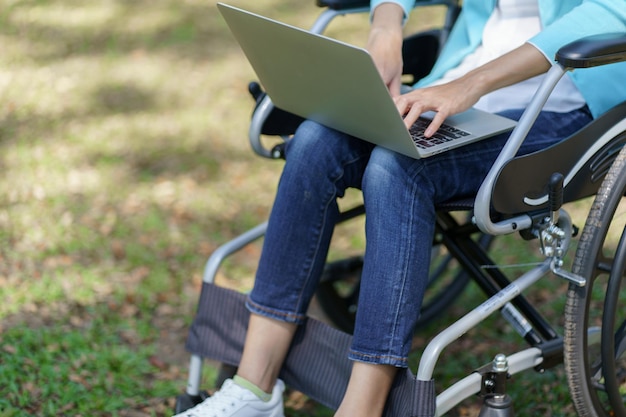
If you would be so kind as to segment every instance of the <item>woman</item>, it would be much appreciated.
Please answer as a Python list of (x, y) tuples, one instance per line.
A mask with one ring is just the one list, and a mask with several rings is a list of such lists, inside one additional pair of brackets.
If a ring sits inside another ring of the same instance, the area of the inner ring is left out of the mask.
[[(283, 384), (277, 377), (297, 326), (301, 323), (319, 280), (338, 213), (336, 200), (350, 187), (362, 189), (366, 208), (366, 250), (354, 336), (349, 355), (353, 366), (347, 390), (335, 415), (339, 417), (380, 416), (398, 368), (405, 367), (428, 273), (436, 205), (447, 200), (474, 195), (507, 138), (507, 134), (418, 161), (306, 120), (286, 148), (286, 162), (271, 215), (255, 283), (246, 303), (251, 316), (239, 372), (208, 400), (178, 416), (283, 416)], [(518, 120), (559, 47), (586, 35), (626, 31), (626, 1), (618, 0), (465, 0), (462, 12), (432, 73), (407, 94), (400, 95), (402, 26), (413, 5), (413, 0), (374, 0), (372, 6), (371, 27), (367, 46), (408, 128), (422, 112), (432, 110), (438, 113), (424, 134), (431, 136), (446, 117), (475, 106)], [(621, 63), (573, 73), (561, 80), (520, 150), (524, 154), (552, 145), (576, 131), (615, 104), (626, 100), (626, 87), (621, 80), (626, 69)]]

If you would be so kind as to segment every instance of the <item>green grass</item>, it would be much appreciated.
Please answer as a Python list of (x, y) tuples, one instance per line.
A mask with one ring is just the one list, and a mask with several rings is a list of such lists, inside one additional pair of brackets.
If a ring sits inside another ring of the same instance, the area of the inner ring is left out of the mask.
[[(267, 218), (282, 164), (253, 156), (246, 139), (252, 103), (245, 88), (254, 75), (217, 12), (215, 1), (189, 0), (0, 0), (0, 301), (0, 416), (167, 416), (186, 385), (188, 354), (184, 349), (186, 332), (195, 311), (204, 263), (216, 247)], [(444, 353), (437, 379), (440, 387), (488, 361), (500, 350), (493, 341), (503, 341), (506, 349), (518, 346), (506, 324), (497, 317)], [(512, 384), (519, 398), (518, 415), (564, 415), (571, 413), (561, 368), (552, 373), (516, 377)], [(312, 1), (262, 0), (237, 4), (299, 26), (309, 27), (319, 12)], [(239, 289), (250, 285), (260, 249), (256, 243), (227, 261), (217, 278), (225, 285)], [(333, 243), (332, 259), (359, 252), (364, 246), (360, 220), (341, 228)], [(330, 35), (361, 45), (365, 42), (367, 15), (341, 18), (328, 29)], [(563, 284), (551, 278), (534, 294), (557, 323), (561, 319)], [(437, 324), (418, 336), (425, 343), (440, 325), (461, 316), (467, 304), (481, 302), (480, 292), (470, 289)], [(288, 415), (329, 415), (330, 411), (292, 393), (288, 403)], [(494, 252), (524, 263), (527, 255), (513, 251), (516, 239), (501, 241)], [(207, 362), (204, 385), (211, 388), (216, 366)], [(475, 401), (455, 409), (457, 416), (476, 412)], [(439, 15), (436, 9), (421, 13), (427, 26)], [(351, 193), (342, 204), (349, 205), (360, 197)]]
[[(2, 335), (3, 353), (1, 364), (3, 370), (0, 383), (5, 388), (0, 403), (4, 415), (17, 416), (24, 415), (116, 415), (118, 411), (130, 406), (150, 405), (150, 399), (169, 396), (175, 386), (171, 381), (159, 379), (159, 368), (151, 364), (150, 359), (155, 353), (154, 343), (155, 329), (142, 329), (142, 324), (126, 319), (121, 319), (101, 308), (96, 311), (84, 311), (86, 315), (97, 318), (92, 322), (86, 323), (82, 329), (68, 329), (65, 325), (57, 324), (37, 329), (11, 329)], [(124, 339), (137, 338), (137, 343), (130, 344)]]
[[(34, 416), (83, 415), (171, 415), (174, 399), (186, 386), (188, 355), (184, 348), (186, 330), (194, 314), (203, 264), (214, 248), (267, 216), (280, 166), (254, 158), (244, 138), (252, 104), (244, 88), (253, 75), (218, 16), (214, 1), (0, 1), (0, 242), (0, 415)], [(236, 271), (235, 278), (250, 276), (251, 270), (233, 262), (226, 272)], [(214, 369), (207, 364), (206, 385), (214, 378)]]

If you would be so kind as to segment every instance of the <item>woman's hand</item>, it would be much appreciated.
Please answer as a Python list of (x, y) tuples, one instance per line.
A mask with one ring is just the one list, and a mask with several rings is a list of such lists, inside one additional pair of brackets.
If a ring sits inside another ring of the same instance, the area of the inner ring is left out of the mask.
[(436, 114), (431, 123), (424, 133), (426, 137), (432, 136), (448, 116), (465, 111), (474, 105), (482, 95), (479, 86), (468, 81), (462, 78), (448, 83), (414, 90), (410, 92), (394, 98), (394, 101), (398, 110), (404, 117), (404, 123), (409, 129), (423, 112), (434, 111)]
[(512, 51), (496, 59), (469, 72), (456, 80), (443, 84), (414, 90), (406, 94), (394, 98), (397, 109), (405, 117), (404, 121), (407, 128), (413, 125), (419, 116), (426, 111), (435, 111), (436, 115), (424, 133), (428, 137), (432, 136), (448, 116), (465, 111), (474, 105), (483, 95), (543, 73), (549, 69), (551, 64), (541, 52), (528, 42)]

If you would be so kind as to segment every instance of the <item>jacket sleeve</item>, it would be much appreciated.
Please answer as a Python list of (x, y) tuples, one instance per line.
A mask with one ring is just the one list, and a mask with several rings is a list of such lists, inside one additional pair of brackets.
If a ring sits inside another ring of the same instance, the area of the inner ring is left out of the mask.
[(415, 3), (415, 0), (370, 0), (370, 9), (372, 14), (375, 8), (381, 4), (386, 3), (391, 3), (398, 4), (404, 10), (405, 22), (408, 17)]
[(544, 29), (538, 34), (528, 41), (542, 51), (549, 60), (553, 61), (556, 53), (561, 46), (586, 36), (604, 33), (619, 32), (626, 32), (626, 0), (583, 0), (580, 4), (564, 14), (559, 14), (558, 6), (549, 10), (542, 10), (543, 15)]
[[(626, 0), (584, 0), (578, 5), (565, 12), (556, 7), (544, 12), (543, 18), (544, 28), (541, 32), (528, 41), (539, 49), (550, 62), (554, 62), (556, 53), (562, 46), (586, 36), (615, 32), (622, 33), (626, 32)], [(592, 68), (576, 70), (567, 74), (574, 82), (584, 97), (594, 117), (597, 117), (609, 109), (626, 100), (626, 85), (623, 81), (626, 73), (626, 62)]]

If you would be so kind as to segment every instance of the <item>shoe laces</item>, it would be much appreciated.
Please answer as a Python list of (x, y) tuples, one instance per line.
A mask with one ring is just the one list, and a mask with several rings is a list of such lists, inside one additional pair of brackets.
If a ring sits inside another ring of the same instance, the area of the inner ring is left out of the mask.
[[(226, 381), (223, 387), (201, 403), (189, 411), (188, 417), (220, 417), (220, 415), (225, 415), (228, 411), (236, 406), (238, 400), (243, 400), (242, 396), (242, 392), (238, 392), (240, 388), (231, 381)], [(208, 410), (213, 410), (212, 414), (207, 413)]]

